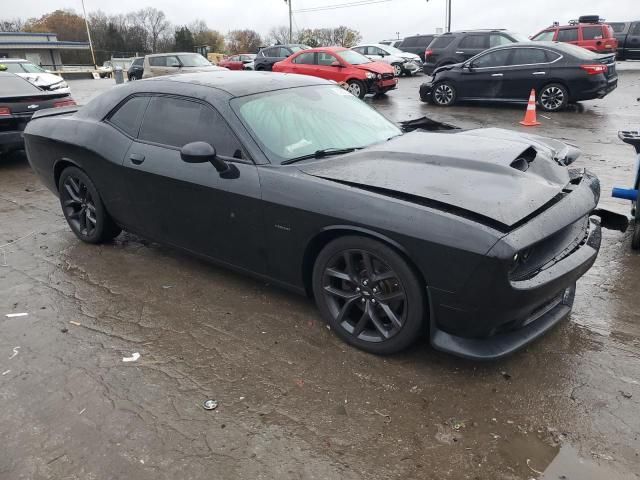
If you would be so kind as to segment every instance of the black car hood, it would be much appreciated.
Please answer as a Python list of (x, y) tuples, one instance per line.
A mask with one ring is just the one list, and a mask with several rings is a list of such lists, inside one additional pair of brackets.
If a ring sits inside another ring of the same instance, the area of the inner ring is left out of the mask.
[(466, 212), (509, 228), (552, 202), (570, 181), (569, 171), (556, 154), (562, 143), (533, 136), (522, 136), (502, 129), (478, 129), (453, 134), (447, 133), (413, 132), (350, 154), (320, 160), (299, 166), (300, 170), (309, 175), (416, 202), (430, 201), (436, 206), (450, 206), (459, 212)]
[(434, 77), (436, 73), (451, 70), (462, 65), (462, 63), (455, 63), (457, 64), (452, 64), (444, 65), (435, 69), (433, 73)]

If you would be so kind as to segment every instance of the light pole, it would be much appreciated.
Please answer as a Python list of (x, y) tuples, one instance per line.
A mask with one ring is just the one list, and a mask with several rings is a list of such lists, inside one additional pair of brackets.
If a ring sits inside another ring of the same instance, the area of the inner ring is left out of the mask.
[(284, 0), (286, 4), (287, 3), (288, 3), (289, 13), (289, 42), (291, 45), (292, 41), (292, 11), (291, 0)]
[(85, 8), (84, 0), (81, 0), (83, 11), (86, 29), (87, 31), (88, 39), (93, 62), (94, 66), (94, 68), (97, 68), (97, 66), (93, 47), (91, 38), (90, 31)]
[[(446, 9), (445, 28), (446, 32), (450, 32), (451, 30), (451, 0), (446, 0)], [(430, 0), (426, 0), (427, 4)]]

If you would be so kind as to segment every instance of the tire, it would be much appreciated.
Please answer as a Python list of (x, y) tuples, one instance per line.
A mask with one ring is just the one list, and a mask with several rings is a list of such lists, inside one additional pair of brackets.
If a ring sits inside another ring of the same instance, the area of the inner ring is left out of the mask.
[(456, 103), (457, 95), (455, 87), (452, 83), (447, 81), (442, 81), (444, 82), (439, 82), (434, 85), (431, 95), (431, 99), (434, 104), (440, 106), (451, 106)]
[(58, 185), (61, 206), (65, 217), (71, 229), (78, 238), (84, 242), (95, 244), (102, 243), (113, 239), (121, 232), (121, 228), (116, 225), (107, 212), (99, 194), (94, 184), (85, 172), (76, 167), (68, 167), (61, 173)]
[(567, 88), (560, 84), (553, 83), (545, 86), (539, 91), (537, 100), (542, 110), (549, 112), (557, 112), (566, 108), (569, 102), (569, 94)]
[(354, 95), (361, 99), (364, 99), (366, 92), (366, 86), (362, 81), (353, 79), (347, 81), (347, 90)]
[(394, 71), (394, 75), (395, 77), (399, 77), (402, 75), (403, 71), (402, 65), (397, 63), (395, 63), (391, 65), (393, 67)]
[(312, 276), (314, 297), (320, 313), (338, 336), (351, 345), (370, 353), (384, 355), (396, 353), (408, 347), (421, 336), (425, 322), (425, 305), (424, 286), (409, 264), (395, 250), (380, 242), (367, 237), (345, 236), (330, 242), (320, 253), (315, 262)]
[(640, 206), (637, 201), (634, 206), (635, 210), (634, 215), (635, 215), (634, 230), (632, 236), (631, 245), (632, 249), (637, 251), (640, 250)]

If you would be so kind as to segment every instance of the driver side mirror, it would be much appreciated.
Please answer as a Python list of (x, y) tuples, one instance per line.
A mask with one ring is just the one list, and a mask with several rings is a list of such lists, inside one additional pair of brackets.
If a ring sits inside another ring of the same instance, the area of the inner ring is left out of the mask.
[(331, 63), (330, 66), (333, 67), (343, 68), (343, 65), (338, 62), (339, 61), (335, 61)]
[(214, 147), (208, 143), (199, 141), (186, 144), (182, 148), (180, 152), (181, 158), (185, 163), (211, 163), (222, 178), (238, 178), (239, 172), (236, 166), (228, 163), (218, 156)]

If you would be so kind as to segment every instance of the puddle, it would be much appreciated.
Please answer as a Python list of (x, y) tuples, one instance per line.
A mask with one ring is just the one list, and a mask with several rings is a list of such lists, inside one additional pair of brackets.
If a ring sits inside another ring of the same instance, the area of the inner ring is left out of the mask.
[(638, 480), (637, 476), (630, 473), (622, 473), (613, 469), (609, 460), (602, 459), (598, 462), (590, 459), (581, 458), (574, 447), (565, 444), (561, 448), (558, 454), (544, 472), (540, 480)]

